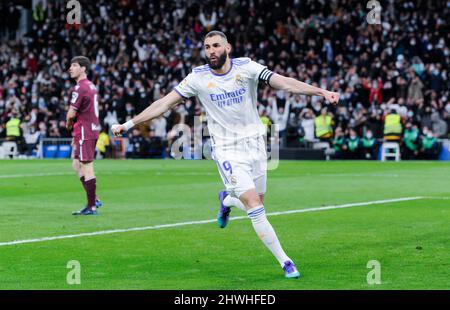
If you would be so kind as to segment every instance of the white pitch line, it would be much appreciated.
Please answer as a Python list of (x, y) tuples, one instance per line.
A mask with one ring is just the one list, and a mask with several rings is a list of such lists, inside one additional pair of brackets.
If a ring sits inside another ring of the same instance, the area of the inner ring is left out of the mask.
[[(56, 172), (52, 173), (46, 173), (18, 174), (4, 175), (0, 175), (0, 179), (24, 178), (29, 177), (35, 177), (52, 176), (75, 175), (75, 172)], [(154, 174), (158, 176), (164, 175), (171, 176), (205, 176), (216, 175), (216, 173), (210, 172), (200, 173), (190, 172), (182, 173), (184, 172), (176, 173), (155, 172)], [(105, 175), (114, 174), (114, 175), (121, 174), (130, 174), (127, 172), (122, 172), (118, 171), (120, 172), (101, 172), (97, 174), (101, 175)], [(153, 173), (152, 171), (151, 174)]]
[(22, 174), (4, 175), (0, 175), (0, 179), (19, 178), (30, 177), (49, 176), (71, 175), (75, 175), (75, 172), (60, 172), (56, 173), (56, 172), (54, 173), (44, 173), (26, 174)]
[(323, 174), (309, 174), (316, 176), (316, 175), (323, 176), (328, 176), (341, 177), (339, 176), (346, 177), (400, 177), (400, 175), (398, 174), (391, 174), (375, 173), (377, 174), (369, 173), (356, 173), (358, 174), (352, 173), (347, 174), (345, 173), (333, 173), (325, 174), (327, 173)]
[(423, 196), (423, 199), (438, 200), (450, 200), (450, 197), (443, 197), (427, 196)]
[[(154, 230), (166, 228), (170, 228), (184, 226), (206, 224), (216, 222), (216, 218), (211, 220), (207, 220), (184, 222), (151, 226), (122, 229), (118, 229), (76, 234), (47, 237), (32, 239), (21, 240), (5, 242), (1, 242), (0, 246), (7, 246), (20, 244), (42, 242), (63, 239), (67, 239), (91, 236), (105, 235), (110, 234), (129, 232), (137, 231)], [(314, 208), (293, 210), (278, 212), (267, 213), (267, 216), (273, 216), (300, 213), (320, 211), (335, 209), (348, 208), (352, 207), (373, 205), (390, 203), (408, 201), (423, 199), (427, 197), (420, 196), (418, 197), (409, 197), (374, 201), (336, 205)], [(247, 216), (231, 217), (230, 220), (237, 220), (248, 219)]]

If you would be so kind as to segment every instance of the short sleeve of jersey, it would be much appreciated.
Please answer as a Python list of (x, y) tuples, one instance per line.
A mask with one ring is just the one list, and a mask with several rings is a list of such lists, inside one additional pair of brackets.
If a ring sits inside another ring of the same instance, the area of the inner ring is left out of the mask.
[(70, 105), (76, 109), (77, 111), (81, 109), (82, 105), (83, 91), (79, 88), (73, 90), (70, 96)]
[(174, 89), (178, 94), (185, 98), (195, 97), (198, 93), (196, 88), (195, 85), (195, 78), (194, 73), (191, 73), (187, 75), (185, 79), (178, 84)]
[(258, 82), (262, 82), (268, 85), (270, 85), (269, 83), (270, 79), (273, 74), (273, 72), (266, 67), (254, 61), (250, 61), (248, 65), (248, 67), (252, 76), (254, 80)]

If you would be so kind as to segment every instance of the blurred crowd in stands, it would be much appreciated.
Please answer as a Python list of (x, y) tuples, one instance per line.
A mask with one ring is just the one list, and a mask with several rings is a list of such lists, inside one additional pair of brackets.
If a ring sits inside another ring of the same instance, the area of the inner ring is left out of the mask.
[[(68, 91), (74, 84), (67, 72), (71, 57), (84, 54), (92, 60), (90, 79), (98, 86), (100, 97), (100, 118), (106, 134), (111, 124), (124, 122), (143, 110), (151, 103), (172, 90), (194, 67), (205, 63), (201, 39), (210, 30), (217, 29), (226, 33), (233, 48), (232, 57), (249, 57), (276, 72), (342, 94), (338, 106), (328, 106), (322, 98), (290, 94), (261, 85), (258, 96), (258, 107), (263, 124), (278, 124), (284, 147), (309, 147), (316, 141), (328, 142), (335, 151), (335, 158), (375, 158), (381, 140), (392, 140), (401, 143), (404, 158), (436, 158), (440, 139), (448, 139), (450, 120), (449, 80), (450, 48), (450, 0), (381, 1), (381, 24), (369, 25), (365, 19), (369, 11), (365, 1), (347, 0), (300, 0), (282, 1), (266, 0), (178, 1), (128, 0), (112, 1), (80, 1), (82, 10), (81, 25), (67, 25), (66, 1), (48, 1), (46, 5), (40, 4), (33, 9), (31, 29), (25, 36), (14, 36), (18, 14), (13, 7), (0, 5), (0, 137), (18, 140), (23, 152), (29, 151), (43, 138), (71, 138), (65, 127), (65, 118), (68, 107)], [(165, 150), (177, 134), (172, 130), (176, 124), (193, 125), (194, 116), (204, 120), (205, 112), (199, 101), (192, 98), (152, 122), (141, 126), (129, 133), (130, 142), (127, 151), (129, 157), (163, 157), (171, 154)]]

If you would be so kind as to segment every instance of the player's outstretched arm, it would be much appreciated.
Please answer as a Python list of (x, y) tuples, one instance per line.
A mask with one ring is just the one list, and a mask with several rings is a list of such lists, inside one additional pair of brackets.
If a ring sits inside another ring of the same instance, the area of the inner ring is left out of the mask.
[(184, 100), (176, 91), (172, 91), (162, 98), (155, 101), (148, 107), (143, 111), (131, 120), (123, 124), (119, 125), (112, 125), (111, 129), (114, 135), (119, 136), (133, 127), (138, 124), (158, 117), (174, 107), (178, 104)]
[(274, 73), (271, 77), (269, 82), (272, 87), (276, 89), (284, 90), (293, 93), (298, 94), (322, 96), (328, 101), (333, 104), (338, 103), (340, 94), (336, 92), (331, 92), (321, 88), (316, 87), (289, 77), (287, 77)]

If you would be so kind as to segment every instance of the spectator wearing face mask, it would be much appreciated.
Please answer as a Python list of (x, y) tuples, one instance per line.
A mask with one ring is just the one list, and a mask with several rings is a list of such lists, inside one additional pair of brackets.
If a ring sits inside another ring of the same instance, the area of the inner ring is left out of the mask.
[(333, 141), (333, 148), (335, 152), (334, 157), (336, 159), (344, 159), (347, 148), (345, 136), (341, 127), (337, 127), (335, 131), (335, 135)]
[(129, 158), (147, 158), (148, 156), (148, 143), (146, 139), (144, 138), (139, 130), (135, 128), (132, 132), (129, 139), (128, 150), (127, 148), (126, 157)]
[(432, 160), (434, 160), (438, 158), (439, 145), (438, 141), (433, 132), (433, 131), (425, 127), (423, 131), (423, 135), (420, 141), (420, 154), (423, 159)]
[(315, 123), (314, 116), (313, 112), (309, 109), (308, 108), (304, 108), (301, 112), (299, 116), (300, 120), (300, 125), (303, 129), (304, 135), (304, 140), (307, 144), (312, 142), (315, 138), (315, 132), (314, 134), (315, 127)]
[(377, 143), (377, 142), (371, 130), (367, 129), (364, 136), (361, 140), (361, 144), (362, 154), (364, 159), (371, 160), (376, 159)]
[(423, 100), (424, 96), (423, 97), (423, 92), (422, 90), (424, 86), (423, 84), (417, 75), (414, 75), (414, 76), (408, 88), (408, 100), (410, 103), (414, 103), (420, 101), (418, 100)]
[(446, 135), (448, 131), (447, 124), (441, 117), (439, 112), (436, 111), (432, 113), (431, 118), (432, 126), (432, 130), (437, 138), (445, 138)]
[(368, 80), (364, 80), (363, 85), (364, 88), (369, 91), (369, 103), (377, 102), (375, 103), (380, 104), (383, 102), (383, 96), (382, 92), (383, 88), (383, 83), (381, 78), (377, 78), (379, 79), (373, 80), (370, 84)]
[(37, 129), (37, 124), (33, 124), (29, 126), (25, 133), (25, 130), (24, 133), (24, 137), (26, 145), (26, 150), (27, 148), (26, 154), (27, 156), (31, 156), (36, 148), (39, 142), (40, 133)]
[(416, 124), (413, 126), (411, 122), (408, 122), (405, 127), (405, 130), (403, 136), (403, 141), (401, 155), (402, 153), (402, 158), (406, 160), (417, 159), (417, 158), (419, 151), (419, 141), (420, 143), (419, 136), (419, 131)]
[(277, 101), (273, 96), (270, 101), (271, 101), (271, 110), (270, 117), (272, 120), (274, 124), (278, 126), (280, 140), (282, 141), (282, 145), (284, 146), (285, 144), (285, 137), (287, 124), (289, 117), (290, 108), (291, 102), (287, 96), (285, 99), (285, 105), (286, 106), (277, 108)]
[(356, 129), (351, 128), (350, 130), (349, 128), (349, 135), (345, 143), (347, 147), (346, 156), (349, 159), (359, 159), (360, 157), (360, 139), (357, 134), (355, 130)]

